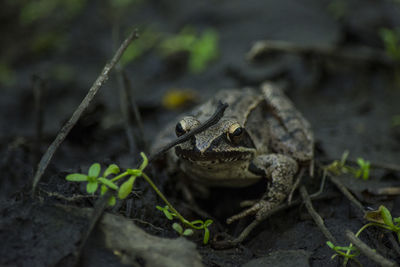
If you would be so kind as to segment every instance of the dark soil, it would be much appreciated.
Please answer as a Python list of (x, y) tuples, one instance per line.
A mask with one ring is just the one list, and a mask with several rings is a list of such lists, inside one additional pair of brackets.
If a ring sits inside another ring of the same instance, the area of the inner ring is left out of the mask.
[[(174, 88), (198, 91), (198, 103), (213, 95), (219, 89), (258, 85), (266, 79), (285, 81), (288, 85), (287, 94), (312, 125), (316, 141), (316, 167), (340, 158), (344, 150), (349, 150), (351, 160), (360, 157), (376, 163), (400, 165), (400, 126), (393, 123), (392, 118), (400, 113), (399, 67), (384, 65), (371, 61), (351, 61), (322, 56), (314, 53), (300, 54), (278, 53), (255, 64), (246, 61), (245, 56), (256, 40), (282, 40), (305, 46), (348, 48), (364, 47), (384, 51), (379, 29), (400, 27), (400, 4), (396, 1), (351, 0), (215, 1), (154, 1), (140, 1), (123, 9), (112, 8), (111, 2), (82, 1), (83, 7), (75, 14), (66, 12), (61, 4), (58, 10), (29, 24), (23, 23), (21, 18), (23, 3), (5, 1), (0, 12), (2, 35), (0, 62), (0, 175), (0, 266), (71, 266), (73, 257), (89, 224), (85, 218), (57, 209), (59, 204), (93, 208), (98, 197), (85, 195), (85, 185), (67, 182), (64, 177), (71, 172), (85, 172), (94, 161), (105, 166), (115, 162), (122, 168), (134, 168), (140, 160), (141, 144), (136, 144), (130, 149), (120, 109), (118, 82), (114, 76), (101, 88), (93, 103), (59, 148), (40, 182), (36, 196), (31, 198), (32, 180), (39, 160), (62, 126), (70, 117), (105, 64), (111, 57), (116, 46), (115, 33), (119, 31), (122, 39), (132, 25), (142, 30), (149, 27), (163, 33), (175, 34), (189, 24), (199, 32), (211, 27), (219, 33), (219, 57), (200, 73), (195, 75), (186, 69), (186, 56), (161, 58), (155, 49), (151, 49), (125, 67), (143, 120), (145, 141), (149, 144), (166, 123), (185, 110), (167, 110), (161, 104), (164, 93)], [(258, 266), (266, 264), (279, 265), (272, 260), (286, 258), (294, 261), (277, 260), (283, 265), (337, 266), (343, 259), (330, 259), (334, 252), (325, 244), (326, 240), (302, 204), (279, 212), (259, 225), (242, 244), (232, 249), (218, 250), (202, 245), (202, 236), (193, 237), (205, 266)], [(154, 206), (163, 204), (144, 181), (135, 183), (134, 194), (106, 212), (124, 215), (149, 233), (162, 237), (177, 237), (168, 220)], [(200, 207), (216, 220), (211, 228), (212, 236), (224, 232), (236, 237), (250, 220), (227, 226), (224, 219), (239, 211), (240, 200), (260, 197), (265, 183), (246, 189), (212, 189), (209, 198), (196, 198)], [(313, 201), (314, 207), (323, 218), (327, 227), (343, 247), (347, 244), (345, 229), (355, 232), (367, 222), (333, 184), (327, 182), (322, 199)], [(376, 208), (383, 204), (391, 211), (394, 217), (400, 216), (400, 196), (377, 195), (378, 188), (399, 187), (400, 173), (388, 168), (372, 169), (370, 179), (365, 182), (347, 175), (340, 178), (366, 208)], [(159, 187), (184, 215), (194, 219), (199, 217), (185, 201), (178, 186), (180, 175), (168, 175), (163, 161), (146, 169)], [(120, 266), (119, 258), (103, 245), (96, 228), (81, 255), (83, 266)], [(400, 255), (392, 241), (392, 234), (370, 227), (360, 238), (385, 257), (400, 264)], [(317, 171), (315, 177), (304, 180), (310, 194), (319, 189), (321, 172)], [(42, 102), (38, 107), (34, 88), (42, 88)], [(359, 259), (366, 267), (376, 265), (361, 254)], [(135, 140), (139, 140), (140, 131), (134, 122)], [(134, 265), (147, 265), (139, 255)], [(44, 121), (42, 127), (38, 126), (39, 117)], [(293, 199), (301, 198), (297, 192)]]

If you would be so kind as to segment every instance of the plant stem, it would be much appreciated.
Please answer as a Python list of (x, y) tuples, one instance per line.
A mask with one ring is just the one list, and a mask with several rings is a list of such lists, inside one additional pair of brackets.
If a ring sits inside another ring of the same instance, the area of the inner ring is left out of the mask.
[[(355, 235), (355, 237), (358, 237), (361, 233), (363, 231), (368, 227), (372, 226), (376, 226), (381, 227), (390, 230), (392, 229), (384, 226), (386, 225), (374, 223), (369, 223), (361, 227)], [(353, 246), (352, 242), (351, 244), (350, 242), (349, 248), (346, 253), (346, 258), (343, 263), (344, 267), (347, 263), (348, 259), (350, 255), (351, 250), (350, 250)]]
[(174, 212), (176, 215), (181, 221), (183, 223), (195, 229), (203, 229), (203, 227), (199, 227), (194, 225), (185, 219), (172, 205), (166, 198), (163, 194), (152, 181), (145, 173), (142, 173), (143, 178), (147, 181), (160, 198), (168, 205), (172, 212)]
[(111, 182), (114, 182), (130, 174), (126, 171), (126, 172), (123, 173), (117, 176), (112, 179), (111, 178)]

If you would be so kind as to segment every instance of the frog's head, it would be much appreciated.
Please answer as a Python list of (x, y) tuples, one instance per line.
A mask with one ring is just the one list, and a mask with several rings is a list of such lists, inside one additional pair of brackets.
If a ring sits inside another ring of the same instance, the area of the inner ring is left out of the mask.
[[(175, 149), (176, 155), (180, 158), (194, 162), (204, 162), (218, 163), (249, 160), (254, 156), (256, 150), (254, 144), (245, 128), (240, 125), (235, 119), (223, 118), (217, 123), (208, 128), (202, 132), (194, 136), (189, 140), (176, 146)], [(177, 123), (175, 130), (176, 134), (178, 137), (199, 126), (200, 122), (195, 117), (187, 116)]]

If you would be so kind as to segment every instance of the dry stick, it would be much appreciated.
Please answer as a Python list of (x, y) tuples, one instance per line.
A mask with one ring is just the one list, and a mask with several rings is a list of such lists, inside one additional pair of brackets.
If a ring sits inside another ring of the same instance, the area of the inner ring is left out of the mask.
[(391, 232), (387, 234), (389, 240), (393, 248), (396, 252), (399, 256), (400, 254), (400, 247), (397, 240), (396, 240), (392, 234), (392, 232)]
[(330, 57), (353, 62), (375, 62), (384, 65), (392, 66), (396, 63), (382, 51), (365, 47), (355, 47), (351, 49), (346, 49), (333, 46), (326, 46), (320, 45), (316, 46), (308, 45), (304, 45), (283, 41), (270, 41), (259, 41), (254, 44), (246, 56), (249, 60), (253, 60), (263, 54), (271, 52), (279, 52), (301, 54), (314, 54), (326, 57)]
[(389, 260), (384, 257), (375, 251), (367, 245), (354, 235), (355, 234), (348, 230), (346, 230), (346, 236), (349, 241), (355, 246), (366, 256), (373, 261), (381, 266), (388, 267), (398, 266), (396, 263)]
[(139, 134), (139, 138), (137, 141), (138, 147), (148, 153), (148, 149), (144, 136), (144, 130), (142, 119), (140, 114), (139, 109), (134, 98), (132, 94), (132, 90), (131, 83), (125, 71), (122, 71), (122, 75), (124, 83), (124, 87), (127, 98), (127, 101), (129, 110), (129, 114), (133, 113), (137, 126)]
[(130, 109), (130, 103), (128, 95), (128, 90), (122, 74), (122, 70), (118, 66), (117, 69), (117, 79), (119, 88), (120, 102), (121, 111), (125, 126), (125, 129), (128, 142), (129, 148), (130, 153), (134, 153), (135, 149), (134, 128), (132, 124)]
[(337, 242), (335, 238), (326, 227), (322, 218), (315, 210), (312, 204), (311, 199), (305, 187), (301, 185), (300, 190), (300, 192), (305, 205), (309, 213), (312, 217), (314, 221), (327, 239), (333, 243), (336, 244)]
[[(248, 236), (250, 232), (262, 222), (276, 213), (301, 204), (303, 202), (299, 199), (292, 201), (289, 205), (289, 203), (282, 204), (270, 210), (257, 220), (253, 220), (253, 222), (248, 225), (241, 233), (238, 237), (232, 240), (220, 241), (213, 244), (214, 248), (221, 249), (232, 247), (242, 242)], [(319, 195), (314, 195), (310, 197), (310, 199), (315, 200), (329, 199), (335, 196), (338, 196), (335, 194), (328, 194), (323, 196)]]
[(226, 108), (228, 107), (228, 104), (220, 102), (219, 100), (217, 108), (213, 115), (206, 121), (202, 124), (194, 129), (177, 138), (163, 147), (158, 151), (149, 157), (149, 162), (153, 161), (156, 158), (160, 155), (164, 153), (171, 148), (176, 145), (184, 142), (188, 140), (194, 136), (195, 135), (205, 130), (218, 122), (222, 117)]
[(32, 78), (33, 87), (34, 101), (35, 108), (34, 112), (35, 118), (35, 139), (33, 151), (34, 157), (34, 163), (32, 164), (36, 165), (39, 161), (40, 154), (40, 145), (42, 141), (43, 125), (43, 96), (45, 88), (45, 86), (44, 82), (39, 76), (35, 75)]
[(335, 177), (329, 174), (327, 174), (332, 183), (334, 183), (336, 186), (348, 199), (352, 203), (364, 214), (365, 212), (363, 205), (357, 200), (343, 184)]
[(96, 200), (96, 204), (91, 215), (91, 219), (87, 228), (82, 238), (78, 248), (75, 252), (74, 255), (75, 257), (71, 265), (71, 266), (75, 266), (79, 264), (81, 254), (90, 236), (90, 235), (103, 214), (104, 209), (105, 209), (108, 204), (109, 199), (111, 195), (111, 191), (109, 189), (97, 202)]
[(60, 144), (61, 144), (68, 134), (73, 127), (79, 119), (83, 112), (87, 109), (89, 105), (101, 86), (107, 81), (110, 71), (114, 68), (116, 64), (119, 60), (126, 49), (132, 41), (138, 37), (137, 30), (133, 30), (129, 36), (125, 40), (121, 45), (109, 63), (106, 64), (101, 73), (96, 80), (92, 86), (89, 90), (87, 94), (73, 114), (69, 120), (62, 128), (55, 139), (49, 147), (45, 154), (42, 157), (38, 165), (38, 168), (36, 172), (33, 180), (32, 191), (32, 196), (35, 196), (36, 187)]

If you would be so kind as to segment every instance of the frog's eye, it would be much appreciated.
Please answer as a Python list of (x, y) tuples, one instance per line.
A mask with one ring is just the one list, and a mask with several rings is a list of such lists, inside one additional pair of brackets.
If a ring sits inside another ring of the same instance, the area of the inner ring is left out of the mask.
[(175, 132), (177, 136), (178, 137), (179, 137), (186, 133), (188, 131), (185, 128), (186, 125), (183, 120), (177, 123), (175, 128)]
[(236, 144), (240, 141), (243, 135), (244, 131), (244, 130), (238, 123), (234, 123), (229, 127), (227, 135), (228, 139), (229, 140), (233, 143)]

